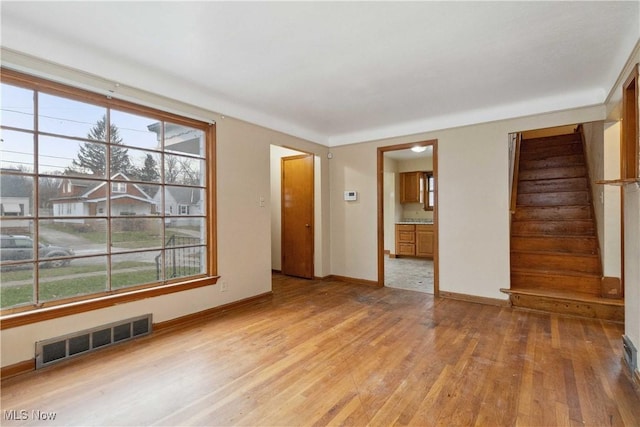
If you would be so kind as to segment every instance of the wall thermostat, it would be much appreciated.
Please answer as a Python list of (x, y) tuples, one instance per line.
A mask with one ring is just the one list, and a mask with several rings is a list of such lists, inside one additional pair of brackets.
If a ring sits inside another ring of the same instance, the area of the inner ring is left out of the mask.
[(345, 191), (344, 194), (344, 200), (347, 201), (356, 201), (357, 199), (357, 192), (355, 191)]

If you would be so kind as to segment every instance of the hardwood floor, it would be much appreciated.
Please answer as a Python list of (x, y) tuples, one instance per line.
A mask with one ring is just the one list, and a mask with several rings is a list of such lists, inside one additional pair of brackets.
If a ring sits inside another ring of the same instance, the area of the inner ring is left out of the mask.
[[(564, 425), (640, 425), (640, 401), (623, 366), (621, 336), (624, 328), (615, 323), (514, 310), (434, 297), (420, 292), (289, 278), (275, 274), (272, 298), (209, 318), (197, 324), (181, 327), (4, 381), (2, 387), (3, 425), (137, 425), (250, 425), (254, 426), (327, 425), (506, 425), (539, 426)], [(28, 410), (28, 421), (6, 421), (9, 410)], [(31, 417), (33, 411), (56, 412), (56, 419), (38, 422)]]

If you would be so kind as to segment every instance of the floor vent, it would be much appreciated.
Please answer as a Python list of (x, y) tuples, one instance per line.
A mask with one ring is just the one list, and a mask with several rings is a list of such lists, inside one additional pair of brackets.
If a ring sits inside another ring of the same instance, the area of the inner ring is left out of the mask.
[(625, 335), (623, 335), (623, 341), (624, 357), (627, 364), (631, 371), (632, 372), (636, 372), (638, 369), (637, 350), (629, 338)]
[(42, 341), (36, 342), (36, 370), (61, 361), (84, 354), (138, 337), (150, 334), (152, 330), (152, 314), (141, 316), (105, 325)]

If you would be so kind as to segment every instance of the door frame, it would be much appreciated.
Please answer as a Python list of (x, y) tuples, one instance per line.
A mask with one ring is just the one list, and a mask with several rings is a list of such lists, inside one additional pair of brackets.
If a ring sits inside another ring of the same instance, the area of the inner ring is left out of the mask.
[(434, 296), (439, 297), (439, 233), (438, 210), (439, 206), (438, 199), (438, 190), (437, 143), (438, 139), (434, 139), (424, 141), (387, 146), (377, 148), (377, 235), (378, 283), (378, 287), (384, 287), (384, 206), (384, 155), (386, 152), (410, 149), (417, 146), (422, 147), (427, 147), (431, 146), (433, 151), (433, 175), (435, 183), (434, 194), (434, 208), (433, 212), (434, 222), (434, 253), (433, 257), (434, 267)]
[[(638, 165), (640, 157), (640, 144), (639, 140), (640, 126), (638, 115), (639, 111), (638, 101), (640, 82), (639, 83), (640, 71), (640, 65), (636, 63), (626, 79), (622, 87), (623, 96), (622, 101), (620, 147), (620, 176), (622, 180), (628, 179), (637, 180), (640, 176), (640, 166)], [(621, 205), (620, 214), (620, 222), (621, 236), (620, 240), (621, 248), (621, 277), (620, 279), (621, 297), (624, 297), (625, 283), (625, 194), (624, 186), (620, 188), (620, 201)]]

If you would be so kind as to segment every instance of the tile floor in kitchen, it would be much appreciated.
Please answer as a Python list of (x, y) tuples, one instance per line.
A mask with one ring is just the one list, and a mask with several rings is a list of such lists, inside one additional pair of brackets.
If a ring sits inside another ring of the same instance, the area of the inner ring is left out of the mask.
[(391, 258), (385, 254), (385, 286), (395, 288), (413, 290), (433, 294), (434, 290), (434, 267), (433, 260), (420, 258)]

